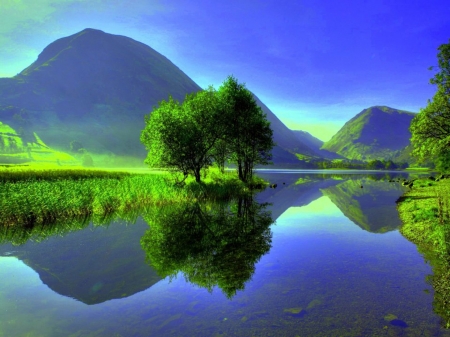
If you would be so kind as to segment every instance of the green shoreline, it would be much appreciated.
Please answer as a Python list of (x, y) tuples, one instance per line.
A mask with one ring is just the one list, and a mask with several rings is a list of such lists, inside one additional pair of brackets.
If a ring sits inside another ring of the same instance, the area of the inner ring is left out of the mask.
[(440, 179), (438, 182), (431, 179), (423, 179), (414, 181), (414, 185), (411, 190), (407, 192), (397, 200), (397, 208), (402, 225), (399, 232), (407, 239), (416, 245), (419, 251), (430, 265), (432, 269), (432, 275), (427, 276), (427, 282), (433, 287), (434, 291), (433, 309), (441, 318), (441, 326), (447, 329), (450, 329), (450, 206), (450, 179)]

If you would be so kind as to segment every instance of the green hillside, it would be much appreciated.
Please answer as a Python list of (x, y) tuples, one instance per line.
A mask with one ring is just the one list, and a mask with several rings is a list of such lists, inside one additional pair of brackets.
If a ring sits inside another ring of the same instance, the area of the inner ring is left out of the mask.
[(362, 111), (350, 120), (327, 142), (323, 144), (322, 149), (336, 153), (350, 159), (366, 160), (377, 159), (391, 159), (397, 157), (407, 158), (407, 152), (402, 151), (409, 144), (410, 135), (409, 126), (415, 114), (411, 112), (395, 109), (384, 106), (374, 106)]
[(66, 153), (52, 149), (43, 142), (36, 133), (27, 136), (19, 134), (12, 128), (8, 125), (0, 122), (0, 164), (13, 164), (36, 163), (47, 163), (63, 165), (77, 165), (78, 161), (73, 157)]

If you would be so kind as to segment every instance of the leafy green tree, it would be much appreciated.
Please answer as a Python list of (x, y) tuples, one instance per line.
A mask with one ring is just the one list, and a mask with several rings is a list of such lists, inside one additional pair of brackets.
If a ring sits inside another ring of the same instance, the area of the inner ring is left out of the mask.
[(16, 153), (20, 151), (16, 139), (10, 136), (9, 138), (8, 136), (9, 148), (10, 153)]
[(82, 166), (87, 167), (92, 167), (94, 166), (94, 162), (92, 156), (86, 153), (84, 153), (81, 159), (82, 163)]
[(186, 96), (185, 101), (181, 104), (170, 96), (168, 101), (161, 101), (157, 107), (149, 115), (145, 116), (145, 127), (141, 134), (141, 141), (149, 151), (145, 162), (150, 166), (171, 169), (183, 173), (186, 179), (189, 173), (194, 176), (197, 182), (201, 181), (200, 170), (212, 164), (213, 148), (217, 141), (223, 134), (223, 124), (218, 122), (220, 118), (219, 102), (215, 90), (211, 87), (206, 90)]
[(388, 161), (384, 161), (384, 168), (388, 170), (396, 169), (398, 166), (391, 160), (386, 160)]
[(430, 81), (430, 83), (437, 85), (437, 91), (431, 100), (428, 100), (427, 106), (421, 110), (414, 118), (411, 123), (410, 130), (412, 134), (411, 141), (414, 147), (413, 154), (421, 162), (431, 157), (435, 157), (450, 150), (450, 39), (448, 44), (444, 44), (439, 47), (438, 60), (438, 72)]
[(444, 173), (450, 172), (450, 151), (445, 151), (447, 152), (443, 152), (438, 155), (436, 160), (435, 167), (439, 172), (446, 172)]
[(378, 160), (370, 160), (367, 165), (367, 168), (370, 169), (381, 169), (385, 168), (385, 166), (382, 161)]
[(231, 155), (232, 154), (229, 146), (224, 136), (222, 138), (218, 139), (218, 140), (212, 150), (212, 154), (214, 161), (221, 172), (224, 173), (225, 169), (225, 164), (228, 159)]
[(231, 153), (229, 162), (236, 163), (240, 181), (248, 182), (252, 177), (253, 169), (256, 164), (268, 164), (271, 159), (271, 151), (274, 145), (273, 138), (273, 132), (268, 121), (266, 116), (256, 102), (251, 92), (242, 84), (238, 83), (237, 79), (230, 75), (223, 83), (218, 91), (221, 104), (221, 121), (227, 126), (225, 129), (225, 139)]

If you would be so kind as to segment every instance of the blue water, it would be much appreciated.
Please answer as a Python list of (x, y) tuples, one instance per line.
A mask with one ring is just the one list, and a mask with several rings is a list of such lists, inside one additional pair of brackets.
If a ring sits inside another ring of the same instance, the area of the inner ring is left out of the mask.
[[(29, 242), (21, 246), (3, 245), (0, 249), (0, 336), (385, 336), (446, 336), (450, 334), (440, 327), (440, 317), (433, 312), (433, 290), (425, 278), (433, 272), (414, 246), (396, 230), (395, 206), (383, 201), (403, 194), (400, 187), (359, 177), (355, 181), (322, 179), (317, 182), (297, 173), (296, 177), (270, 176), (273, 181), (278, 181), (279, 188), (262, 192), (258, 200), (272, 202), (271, 209), (276, 221), (271, 227), (272, 239), (270, 251), (255, 264), (255, 271), (242, 290), (229, 300), (218, 286), (211, 291), (186, 281), (181, 272), (175, 279), (160, 279), (145, 259), (139, 240), (148, 229), (148, 224), (141, 218), (134, 224), (113, 223), (106, 227), (92, 227), (60, 237), (53, 237), (39, 243)], [(388, 213), (386, 226), (377, 225), (369, 205), (373, 205), (383, 220)], [(345, 204), (351, 199), (360, 203), (346, 209)], [(340, 191), (347, 191), (350, 195), (339, 195)], [(303, 183), (295, 184), (301, 177)]]

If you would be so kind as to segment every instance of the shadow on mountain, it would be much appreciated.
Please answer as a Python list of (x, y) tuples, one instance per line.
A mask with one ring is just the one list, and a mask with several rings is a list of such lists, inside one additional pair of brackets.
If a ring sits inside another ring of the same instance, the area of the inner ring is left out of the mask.
[[(15, 256), (37, 272), (42, 282), (55, 292), (90, 305), (104, 302), (108, 300), (127, 297), (150, 287), (161, 279), (157, 274), (145, 261), (145, 255), (138, 243), (148, 226), (140, 218), (134, 225), (126, 225), (116, 221), (106, 226), (94, 226), (88, 221), (84, 223), (75, 221), (71, 228), (53, 227), (49, 229), (40, 228), (1, 228), (1, 237), (0, 256)], [(16, 245), (8, 243), (7, 238)], [(22, 244), (17, 246), (18, 241)]]
[(157, 208), (146, 214), (144, 218), (150, 226), (140, 241), (148, 262), (157, 271), (161, 278), (175, 278), (180, 271), (187, 281), (204, 288), (211, 292), (215, 286), (219, 287), (228, 298), (232, 298), (236, 292), (245, 288), (245, 283), (250, 280), (255, 270), (255, 263), (270, 250), (272, 235), (270, 226), (273, 222), (270, 212), (266, 210), (266, 204), (260, 204), (254, 201), (251, 196), (233, 201), (228, 204), (197, 203), (181, 204), (169, 207)]
[(366, 177), (361, 177), (360, 179), (348, 180), (337, 185), (328, 187), (321, 190), (323, 194), (329, 198), (342, 212), (348, 218), (362, 229), (374, 233), (383, 233), (397, 229), (401, 224), (396, 207), (396, 200), (404, 193), (405, 189), (401, 184), (381, 180), (377, 181)]

